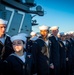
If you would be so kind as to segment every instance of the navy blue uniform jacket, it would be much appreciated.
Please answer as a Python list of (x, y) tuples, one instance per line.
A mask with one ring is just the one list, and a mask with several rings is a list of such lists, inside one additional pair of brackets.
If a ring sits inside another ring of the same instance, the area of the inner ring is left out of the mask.
[(50, 61), (50, 52), (51, 54), (50, 50), (51, 42), (49, 40), (49, 46), (47, 46), (45, 42), (40, 38), (38, 39), (34, 42), (34, 43), (32, 47), (32, 52), (34, 59), (35, 64), (37, 73), (39, 75), (49, 75), (49, 71)]

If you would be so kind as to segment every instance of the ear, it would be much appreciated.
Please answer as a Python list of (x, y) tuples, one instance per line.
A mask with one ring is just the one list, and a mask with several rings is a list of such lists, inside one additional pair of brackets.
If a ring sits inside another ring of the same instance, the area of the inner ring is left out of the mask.
[(57, 30), (58, 32), (60, 31), (58, 30)]
[(24, 43), (23, 45), (25, 46), (27, 44)]
[(48, 32), (49, 34), (49, 30), (47, 30)]
[(23, 44), (24, 48), (26, 47), (26, 43)]

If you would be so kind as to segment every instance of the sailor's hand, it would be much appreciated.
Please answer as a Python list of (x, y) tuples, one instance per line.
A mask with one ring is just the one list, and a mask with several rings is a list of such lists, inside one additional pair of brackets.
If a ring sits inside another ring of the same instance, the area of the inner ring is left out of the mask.
[(52, 69), (54, 69), (54, 66), (52, 62), (50, 65), (51, 70)]
[(69, 61), (69, 58), (67, 56), (66, 61)]

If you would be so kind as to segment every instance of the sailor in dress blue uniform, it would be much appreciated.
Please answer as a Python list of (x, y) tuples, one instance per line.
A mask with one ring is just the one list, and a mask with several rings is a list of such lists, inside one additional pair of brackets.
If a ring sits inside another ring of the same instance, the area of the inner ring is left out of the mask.
[(32, 74), (33, 70), (32, 72), (33, 67), (32, 69), (33, 63), (33, 59), (31, 54), (25, 51), (27, 50), (23, 49), (25, 48), (26, 38), (27, 37), (16, 35), (12, 37), (11, 38), (12, 44), (14, 52), (15, 53), (10, 54), (8, 58), (5, 60), (4, 61), (2, 64), (2, 70), (4, 75), (32, 75), (33, 73)]
[(11, 43), (10, 36), (5, 33), (7, 25), (7, 21), (3, 19), (0, 18), (0, 57), (2, 60), (6, 59), (9, 55), (10, 54), (13, 52)]
[(51, 43), (48, 38), (48, 26), (43, 25), (39, 27), (40, 31), (41, 37), (40, 37), (36, 40), (35, 41), (32, 47), (32, 53), (34, 58), (36, 69), (37, 75), (50, 75), (50, 69), (49, 71), (50, 67), (50, 52), (51, 54), (50, 49)]

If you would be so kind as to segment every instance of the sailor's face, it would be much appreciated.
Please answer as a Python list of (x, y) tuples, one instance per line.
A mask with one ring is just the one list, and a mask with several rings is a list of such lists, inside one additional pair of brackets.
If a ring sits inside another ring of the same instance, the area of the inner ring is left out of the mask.
[(23, 50), (24, 48), (24, 44), (22, 40), (16, 40), (14, 41), (13, 41), (12, 45), (15, 52), (19, 52)]
[(52, 29), (52, 33), (54, 36), (58, 36), (57, 35), (59, 31), (58, 29), (54, 29), (53, 31)]
[(6, 29), (6, 25), (2, 24), (0, 26), (0, 35), (6, 34), (5, 33)]
[(40, 30), (40, 34), (44, 37), (47, 37), (48, 33), (48, 30)]

